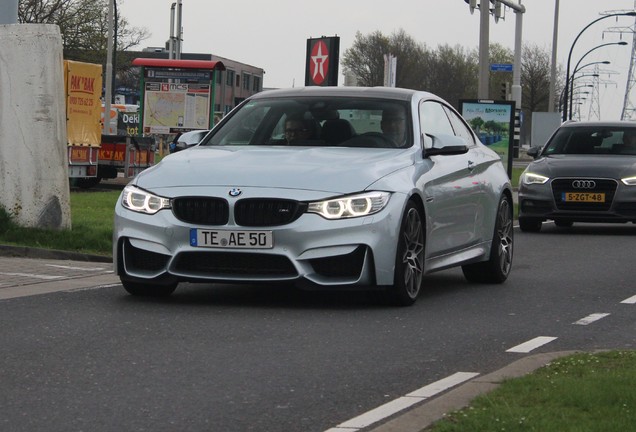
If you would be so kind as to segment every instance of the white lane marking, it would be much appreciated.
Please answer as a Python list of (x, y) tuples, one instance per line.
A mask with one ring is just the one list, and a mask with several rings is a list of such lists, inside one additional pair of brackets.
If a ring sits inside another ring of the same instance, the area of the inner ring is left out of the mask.
[(480, 373), (464, 372), (457, 372), (457, 373), (416, 390), (402, 397), (393, 400), (376, 408), (327, 430), (326, 432), (354, 432), (382, 420), (399, 412), (426, 399), (450, 388), (473, 378)]
[(454, 374), (407, 394), (406, 396), (410, 397), (429, 398), (447, 389), (457, 385), (475, 377), (479, 375), (478, 373), (468, 372), (458, 372)]
[(93, 290), (105, 288), (109, 288), (121, 286), (121, 283), (115, 283), (111, 284), (107, 284), (99, 285), (88, 287), (82, 287), (74, 289), (68, 290), (68, 292), (75, 292)]
[(57, 279), (64, 278), (64, 276), (54, 275), (42, 275), (34, 274), (22, 273), (0, 272), (0, 275), (12, 276), (33, 278), (47, 280), (53, 280)]
[(607, 313), (595, 313), (587, 316), (573, 323), (573, 324), (578, 325), (588, 325), (605, 317), (611, 314)]
[(505, 352), (522, 353), (527, 353), (541, 346), (553, 341), (558, 338), (554, 337), (540, 336), (516, 346), (509, 349)]
[(98, 267), (88, 268), (72, 266), (59, 265), (51, 264), (45, 264), (45, 266), (63, 269), (73, 270), (92, 271), (100, 271), (106, 269), (103, 267)]
[(626, 304), (636, 304), (636, 295), (633, 296), (622, 301), (621, 303)]

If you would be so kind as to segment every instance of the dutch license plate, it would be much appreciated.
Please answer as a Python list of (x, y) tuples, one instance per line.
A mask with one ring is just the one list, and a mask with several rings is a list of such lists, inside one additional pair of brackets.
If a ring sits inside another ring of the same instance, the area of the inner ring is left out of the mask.
[(605, 203), (605, 193), (578, 192), (564, 192), (562, 195), (562, 200), (565, 202), (580, 202), (601, 203)]
[(249, 231), (227, 230), (190, 229), (190, 245), (196, 247), (201, 247), (238, 248), (261, 249), (273, 248), (273, 235), (272, 231)]

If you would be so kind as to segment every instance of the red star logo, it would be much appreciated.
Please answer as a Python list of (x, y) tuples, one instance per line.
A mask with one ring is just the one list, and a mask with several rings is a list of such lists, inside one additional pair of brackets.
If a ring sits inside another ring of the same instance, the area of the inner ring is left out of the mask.
[(317, 85), (321, 85), (325, 81), (329, 63), (328, 49), (324, 41), (320, 40), (313, 45), (310, 58), (311, 59), (310, 68), (310, 72), (313, 82)]

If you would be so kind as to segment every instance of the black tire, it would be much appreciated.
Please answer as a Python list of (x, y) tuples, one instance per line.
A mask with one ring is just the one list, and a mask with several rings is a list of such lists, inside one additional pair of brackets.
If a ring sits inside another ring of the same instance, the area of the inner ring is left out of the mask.
[(507, 279), (512, 267), (513, 253), (514, 249), (513, 206), (511, 200), (508, 196), (504, 195), (501, 199), (499, 204), (489, 259), (486, 261), (462, 266), (462, 270), (466, 279), (470, 282), (485, 283), (502, 283)]
[(521, 231), (526, 232), (540, 232), (542, 225), (542, 220), (537, 218), (533, 218), (519, 217), (519, 224)]
[(394, 275), (394, 284), (386, 289), (387, 299), (391, 304), (401, 306), (409, 306), (415, 302), (421, 290), (424, 267), (425, 234), (422, 213), (413, 202), (408, 202), (401, 223), (399, 232)]
[(135, 296), (154, 297), (166, 297), (171, 295), (175, 290), (177, 286), (177, 283), (173, 283), (165, 285), (152, 284), (133, 282), (127, 280), (121, 279), (121, 282), (125, 290), (130, 294)]
[(555, 220), (554, 222), (557, 227), (565, 228), (569, 228), (573, 226), (573, 222), (572, 221), (564, 220)]

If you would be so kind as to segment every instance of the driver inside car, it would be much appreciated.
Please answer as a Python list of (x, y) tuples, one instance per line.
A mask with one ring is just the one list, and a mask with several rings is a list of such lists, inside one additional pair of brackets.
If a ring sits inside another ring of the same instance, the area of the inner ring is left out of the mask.
[(312, 138), (313, 134), (313, 125), (311, 120), (306, 119), (301, 116), (289, 116), (285, 122), (285, 138), (288, 145), (293, 145)]

